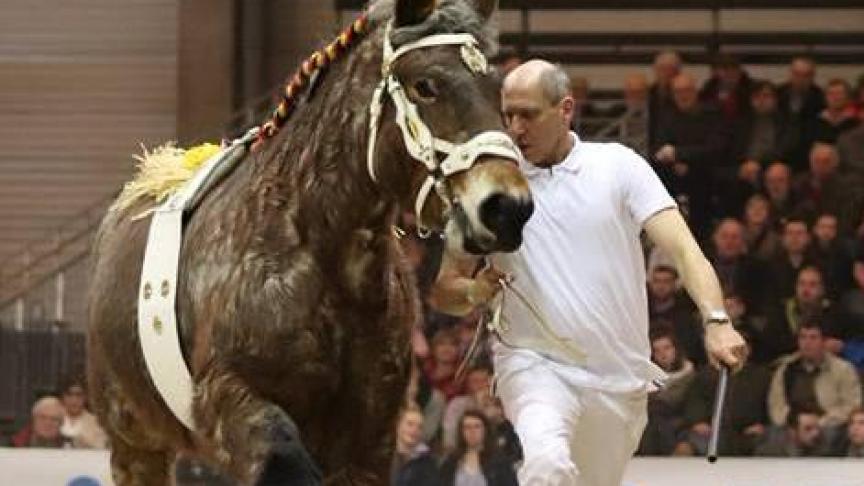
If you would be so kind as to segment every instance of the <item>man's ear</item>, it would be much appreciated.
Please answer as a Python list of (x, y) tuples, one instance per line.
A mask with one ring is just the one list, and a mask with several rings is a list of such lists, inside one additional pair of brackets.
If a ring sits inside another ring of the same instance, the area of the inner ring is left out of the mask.
[(566, 95), (559, 103), (560, 108), (562, 116), (565, 120), (568, 126), (570, 126), (574, 115), (575, 107), (575, 102), (571, 95)]

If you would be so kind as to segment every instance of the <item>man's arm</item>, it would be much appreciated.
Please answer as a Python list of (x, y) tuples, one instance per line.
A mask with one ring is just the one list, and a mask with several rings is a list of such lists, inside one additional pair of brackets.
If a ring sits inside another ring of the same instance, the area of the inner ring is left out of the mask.
[(427, 302), (437, 311), (456, 316), (463, 316), (469, 314), (478, 306), (486, 303), (497, 293), (500, 288), (498, 281), (504, 275), (489, 266), (479, 271), (476, 276), (472, 278), (472, 274), (480, 262), (480, 258), (464, 255), (456, 255), (445, 251), (437, 279), (431, 289)]
[(703, 254), (678, 210), (673, 207), (658, 212), (647, 219), (643, 226), (648, 236), (656, 245), (673, 259), (687, 291), (697, 306), (705, 323), (709, 323), (705, 328), (705, 345), (710, 360), (714, 363), (721, 362), (736, 370), (743, 366), (746, 350), (743, 339), (728, 320), (722, 324), (709, 324), (710, 320), (715, 319), (717, 315), (725, 316), (722, 291), (714, 269)]

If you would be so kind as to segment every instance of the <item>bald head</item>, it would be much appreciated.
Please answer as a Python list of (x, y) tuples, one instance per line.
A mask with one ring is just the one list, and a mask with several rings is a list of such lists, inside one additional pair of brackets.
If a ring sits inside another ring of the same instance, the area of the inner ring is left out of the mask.
[(653, 66), (655, 77), (655, 81), (662, 86), (668, 86), (674, 77), (678, 75), (681, 71), (682, 62), (680, 57), (676, 51), (664, 51), (659, 53), (655, 56)]
[(525, 159), (533, 164), (540, 166), (550, 166), (563, 161), (573, 145), (569, 132), (575, 105), (568, 76), (560, 67), (542, 60), (530, 60), (509, 73), (504, 82), (502, 92), (502, 108), (508, 132), (522, 152)]
[(538, 90), (549, 104), (555, 104), (572, 93), (571, 80), (565, 71), (559, 66), (543, 60), (536, 59), (530, 60), (514, 69), (508, 74), (504, 81), (504, 92), (515, 88), (522, 89)]

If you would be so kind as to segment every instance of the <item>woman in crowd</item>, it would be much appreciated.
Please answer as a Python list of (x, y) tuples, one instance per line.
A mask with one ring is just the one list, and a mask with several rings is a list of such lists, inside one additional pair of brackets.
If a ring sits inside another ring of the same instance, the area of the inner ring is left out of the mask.
[(488, 420), (481, 411), (469, 410), (464, 414), (459, 422), (460, 433), (458, 437), (456, 450), (445, 459), (441, 466), (441, 479), (444, 486), (518, 486), (515, 472), (512, 466), (499, 452), (491, 434)]

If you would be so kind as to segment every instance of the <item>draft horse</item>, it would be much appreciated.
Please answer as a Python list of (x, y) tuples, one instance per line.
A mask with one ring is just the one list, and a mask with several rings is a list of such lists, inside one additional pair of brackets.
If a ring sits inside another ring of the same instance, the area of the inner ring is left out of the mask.
[[(135, 324), (149, 217), (140, 217), (159, 203), (145, 196), (113, 206), (103, 220), (95, 242), (90, 305), (89, 376), (93, 406), (112, 443), (111, 469), (118, 485), (165, 485), (171, 478), (169, 470), (178, 451), (205, 457), (244, 484), (322, 484), (385, 485), (388, 481), (396, 416), (403, 401), (410, 368), (409, 326), (417, 303), (416, 286), (392, 229), (401, 210), (412, 210), (424, 229), (445, 232), (450, 250), (484, 254), (517, 249), (532, 206), (530, 192), (515, 162), (519, 154), (504, 133), (500, 113), (499, 82), (482, 53), (491, 46), (487, 22), (496, 2), (483, 0), (382, 0), (369, 5), (361, 34), (338, 56), (322, 51), (331, 62), (313, 83), (294, 83), (256, 146), (229, 175), (205, 195), (185, 224), (178, 270), (176, 312), (180, 347), (194, 383), (191, 410), (195, 426), (187, 429), (166, 405), (147, 370)], [(305, 85), (307, 94), (300, 102), (294, 98)]]

